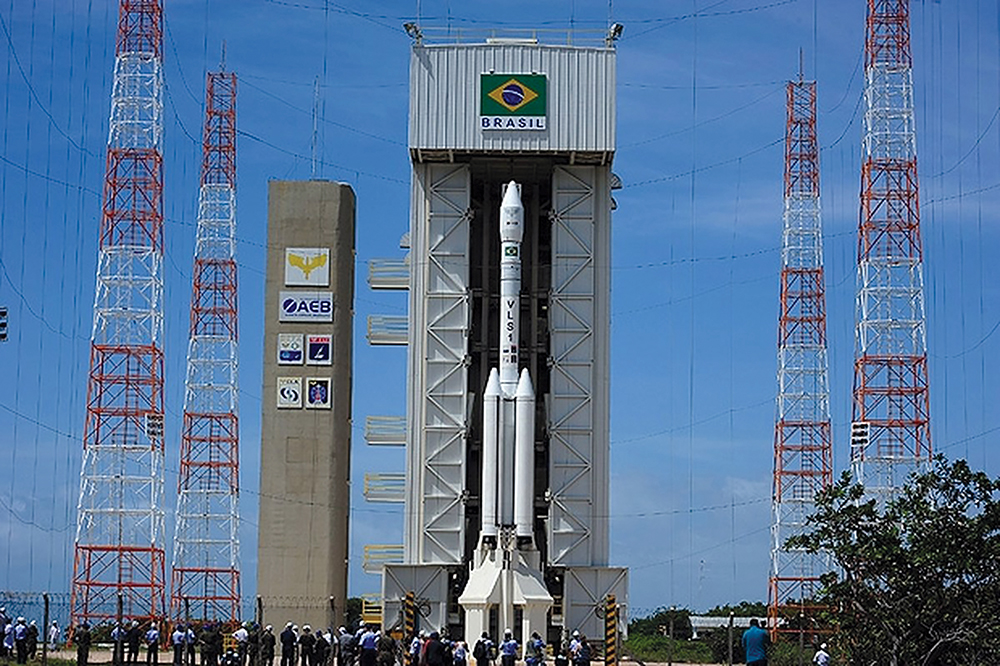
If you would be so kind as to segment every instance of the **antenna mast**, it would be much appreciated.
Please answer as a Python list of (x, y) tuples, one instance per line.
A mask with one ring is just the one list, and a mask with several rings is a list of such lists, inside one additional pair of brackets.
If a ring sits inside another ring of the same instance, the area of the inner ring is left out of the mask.
[(160, 151), (162, 132), (162, 8), (159, 0), (122, 0), (120, 5), (100, 236), (77, 529), (75, 539), (70, 618), (72, 626), (116, 618), (120, 613), (140, 620), (162, 618), (165, 606), (163, 480), (163, 309), (162, 160)]
[(769, 623), (772, 632), (795, 631), (798, 616), (814, 617), (818, 609), (814, 602), (826, 556), (784, 547), (788, 538), (805, 532), (807, 517), (814, 513), (816, 493), (832, 483), (832, 446), (828, 375), (825, 296), (819, 180), (819, 155), (816, 127), (816, 82), (803, 80), (800, 55), (799, 79), (787, 83), (787, 111), (784, 186), (784, 220), (778, 348), (778, 389), (774, 449), (771, 571), (769, 589)]
[(205, 118), (198, 223), (195, 251), (185, 398), (171, 586), (171, 616), (177, 620), (189, 615), (200, 620), (236, 621), (240, 618), (239, 513), (238, 343), (235, 193), (236, 181), (236, 74), (221, 71), (207, 74)]
[(884, 502), (897, 492), (910, 474), (928, 464), (932, 454), (929, 420), (929, 395), (915, 135), (908, 0), (869, 0), (865, 49), (865, 104), (861, 200), (858, 242), (857, 315), (851, 446), (851, 462), (854, 478), (865, 486), (868, 494)]

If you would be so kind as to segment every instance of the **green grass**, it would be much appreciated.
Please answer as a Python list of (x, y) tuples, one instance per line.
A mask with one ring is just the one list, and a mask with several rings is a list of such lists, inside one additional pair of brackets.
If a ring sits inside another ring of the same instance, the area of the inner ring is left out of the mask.
[(713, 663), (712, 653), (707, 645), (699, 641), (675, 640), (662, 636), (632, 635), (624, 643), (625, 650), (634, 658), (646, 662), (666, 663), (672, 658), (673, 662), (696, 663)]

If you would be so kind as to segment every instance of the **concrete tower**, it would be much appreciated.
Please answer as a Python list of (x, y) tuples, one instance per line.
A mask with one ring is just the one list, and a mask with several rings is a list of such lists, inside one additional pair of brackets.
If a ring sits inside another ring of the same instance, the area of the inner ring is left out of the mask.
[(268, 249), (265, 301), (265, 329), (257, 591), (264, 605), (264, 615), (277, 625), (291, 619), (318, 627), (335, 626), (343, 620), (347, 586), (351, 422), (352, 340), (355, 233), (355, 196), (349, 185), (325, 181), (273, 181), (269, 184)]
[[(609, 345), (611, 191), (618, 179), (610, 172), (615, 148), (615, 28), (608, 34), (572, 35), (573, 44), (550, 45), (517, 36), (460, 43), (434, 40), (428, 31), (408, 25), (412, 37), (409, 145), (413, 170), (409, 245), (408, 397), (406, 425), (405, 523), (402, 562), (383, 565), (384, 624), (395, 624), (408, 591), (421, 609), (421, 627), (471, 635), (485, 629), (495, 636), (509, 627), (521, 641), (536, 630), (554, 640), (561, 631), (577, 629), (595, 637), (604, 633), (599, 611), (609, 593), (627, 605), (627, 570), (608, 567)], [(498, 419), (503, 437), (528, 445), (496, 444)], [(509, 232), (518, 205), (520, 230)]]

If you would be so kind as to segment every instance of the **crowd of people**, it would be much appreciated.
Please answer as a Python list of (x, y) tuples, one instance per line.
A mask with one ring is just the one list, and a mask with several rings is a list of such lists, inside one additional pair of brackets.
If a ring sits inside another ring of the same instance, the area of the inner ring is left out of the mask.
[[(111, 661), (114, 666), (159, 666), (163, 652), (163, 662), (175, 666), (275, 666), (275, 659), (279, 660), (278, 666), (417, 666), (512, 666), (521, 658), (527, 666), (544, 666), (549, 648), (537, 631), (522, 646), (507, 629), (500, 641), (494, 641), (485, 631), (472, 648), (462, 639), (451, 639), (436, 631), (421, 631), (402, 644), (373, 625), (360, 624), (353, 632), (342, 626), (335, 631), (330, 627), (313, 629), (309, 624), (298, 625), (289, 620), (278, 634), (271, 625), (261, 626), (251, 620), (235, 625), (218, 623), (179, 623), (162, 629), (157, 622), (130, 620), (91, 628), (86, 622), (74, 627), (71, 642), (76, 651), (78, 666), (87, 666), (92, 645), (98, 640), (111, 643)], [(4, 608), (0, 606), (0, 660), (24, 664), (36, 658), (42, 638), (36, 622), (7, 616)], [(575, 630), (567, 645), (556, 644), (551, 647), (556, 666), (590, 666), (591, 652), (587, 638)], [(46, 636), (51, 651), (61, 646), (62, 632), (57, 622), (53, 621)]]
[[(501, 641), (494, 641), (486, 631), (476, 641), (471, 651), (464, 640), (450, 640), (435, 631), (429, 632), (422, 631), (409, 642), (409, 665), (414, 666), (494, 666), (498, 658), (501, 666), (513, 666), (521, 658), (527, 666), (541, 666), (546, 660), (549, 648), (538, 632), (533, 632), (523, 646), (515, 639), (511, 630), (506, 629)], [(589, 666), (591, 659), (591, 649), (587, 638), (575, 630), (565, 650), (561, 643), (551, 646), (556, 666)]]
[[(14, 618), (7, 615), (6, 607), (0, 607), (0, 660), (7, 662), (14, 661), (18, 664), (25, 664), (30, 660), (34, 660), (37, 656), (42, 638), (40, 630), (35, 620), (28, 621), (22, 616)], [(57, 622), (53, 621), (49, 630), (49, 649), (54, 649), (59, 640), (61, 633)]]

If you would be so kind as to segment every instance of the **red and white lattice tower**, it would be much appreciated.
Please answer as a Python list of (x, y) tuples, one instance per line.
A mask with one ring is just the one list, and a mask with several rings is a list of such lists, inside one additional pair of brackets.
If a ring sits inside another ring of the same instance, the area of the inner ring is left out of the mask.
[(71, 596), (72, 625), (115, 617), (119, 597), (124, 615), (137, 618), (160, 618), (165, 610), (163, 480), (163, 312), (162, 305), (163, 223), (161, 138), (162, 134), (162, 8), (159, 0), (122, 0), (120, 5), (99, 248), (83, 456)]
[(872, 496), (884, 501), (903, 485), (909, 474), (922, 468), (932, 454), (929, 421), (929, 398), (918, 187), (913, 104), (908, 0), (869, 0), (865, 49), (865, 106), (860, 218), (858, 241), (857, 316), (851, 447), (852, 474)]
[(232, 621), (240, 617), (239, 521), (238, 498), (239, 493), (237, 271), (235, 257), (236, 233), (235, 201), (236, 171), (236, 78), (234, 73), (216, 72), (207, 74), (206, 107), (190, 327), (171, 588), (171, 617)]
[(785, 147), (784, 214), (777, 377), (778, 387), (774, 450), (771, 571), (769, 585), (769, 624), (774, 632), (800, 625), (793, 620), (800, 615), (812, 617), (818, 609), (813, 601), (819, 589), (819, 575), (825, 571), (826, 556), (784, 546), (787, 539), (805, 532), (807, 517), (813, 513), (815, 494), (832, 482), (832, 446), (828, 380), (825, 291), (820, 204), (818, 150), (816, 127), (816, 83), (800, 79), (787, 84), (787, 117)]

